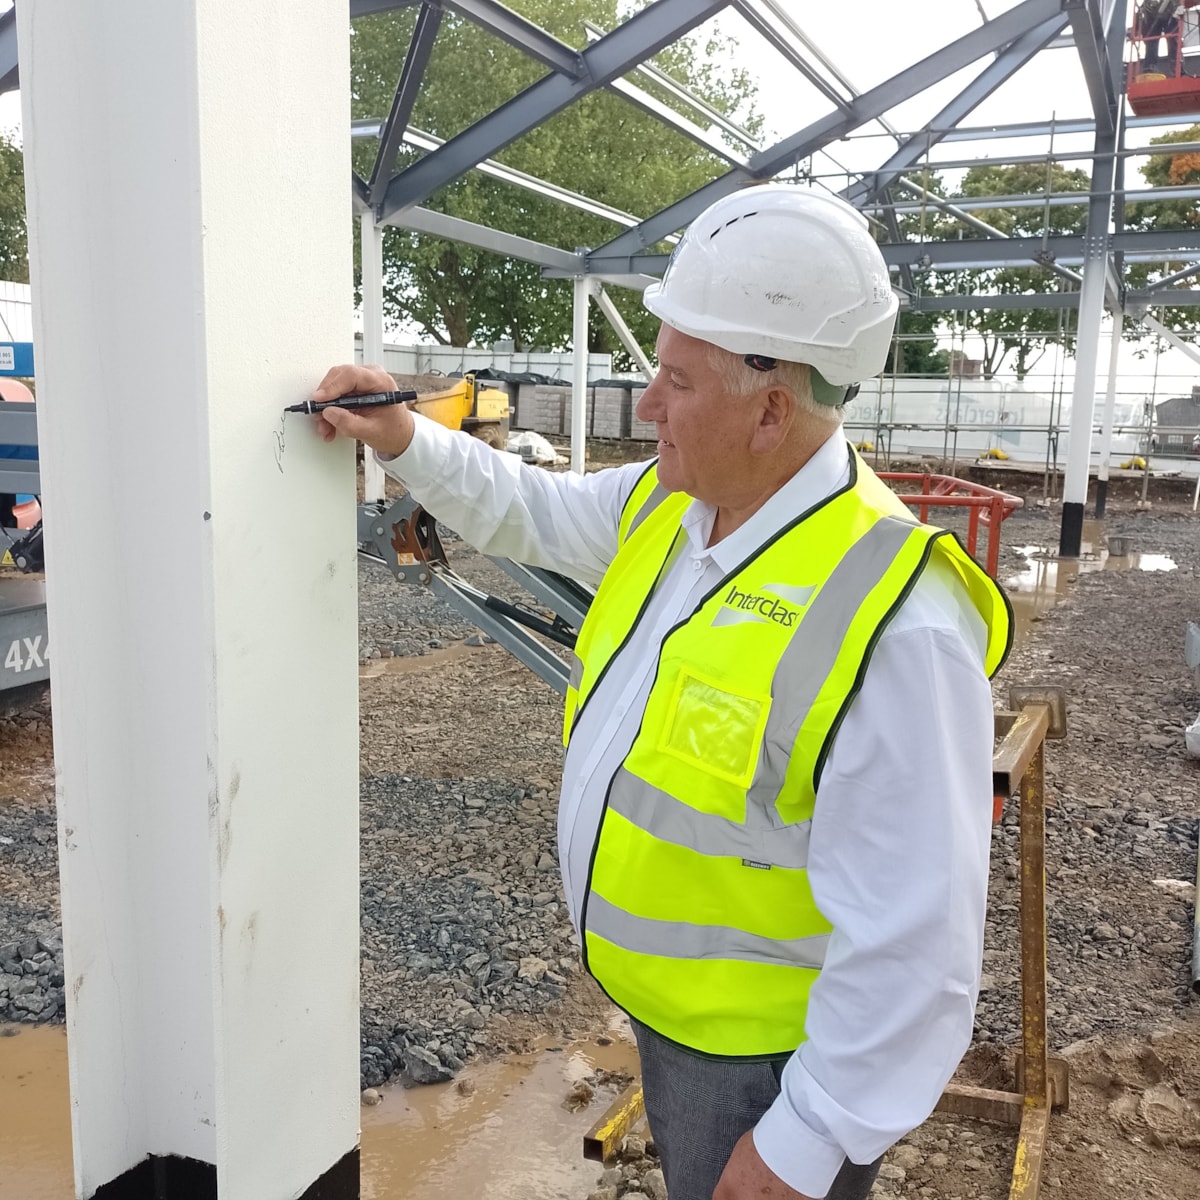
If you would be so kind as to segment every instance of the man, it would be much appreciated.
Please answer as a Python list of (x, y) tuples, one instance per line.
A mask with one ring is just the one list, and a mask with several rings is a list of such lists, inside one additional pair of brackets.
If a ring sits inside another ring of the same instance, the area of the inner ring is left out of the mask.
[[(1139, 12), (1140, 35), (1145, 39), (1144, 68), (1147, 73), (1162, 72), (1168, 75), (1175, 75), (1176, 41), (1179, 30), (1179, 15), (1185, 6), (1178, 0), (1142, 0)], [(1165, 58), (1162, 52), (1161, 41), (1166, 38), (1167, 48)]]
[[(487, 552), (557, 569), (600, 586), (577, 645), (568, 699), (558, 846), (566, 893), (589, 971), (635, 1023), (648, 1115), (672, 1200), (867, 1196), (884, 1150), (927, 1116), (970, 1040), (981, 959), (991, 808), (992, 706), (987, 678), (1007, 652), (1009, 624), (1005, 599), (953, 540), (918, 524), (840, 436), (841, 404), (884, 364), (897, 308), (885, 266), (861, 216), (839, 200), (799, 188), (769, 184), (722, 198), (693, 223), (644, 302), (661, 320), (658, 374), (639, 400), (638, 415), (659, 429), (656, 461), (583, 475), (547, 473), (398, 410), (324, 411), (321, 433), (362, 438), (428, 509)], [(316, 400), (390, 386), (378, 368), (337, 367), (321, 383)]]

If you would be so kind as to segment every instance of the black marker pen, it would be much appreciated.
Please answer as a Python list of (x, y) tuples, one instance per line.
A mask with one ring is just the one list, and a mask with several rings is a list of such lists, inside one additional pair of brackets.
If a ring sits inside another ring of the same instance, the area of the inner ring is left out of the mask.
[(335, 400), (320, 402), (308, 401), (287, 407), (282, 411), (309, 414), (319, 413), (327, 408), (336, 407), (351, 410), (387, 406), (416, 400), (418, 395), (417, 391), (391, 391), (378, 393), (346, 396)]

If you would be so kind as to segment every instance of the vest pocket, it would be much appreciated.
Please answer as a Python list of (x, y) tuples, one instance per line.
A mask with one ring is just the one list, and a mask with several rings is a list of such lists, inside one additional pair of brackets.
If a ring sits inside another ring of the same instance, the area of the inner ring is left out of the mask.
[(770, 697), (730, 690), (684, 668), (678, 675), (658, 746), (660, 751), (708, 774), (742, 788), (748, 787), (754, 776), (760, 745), (770, 708)]

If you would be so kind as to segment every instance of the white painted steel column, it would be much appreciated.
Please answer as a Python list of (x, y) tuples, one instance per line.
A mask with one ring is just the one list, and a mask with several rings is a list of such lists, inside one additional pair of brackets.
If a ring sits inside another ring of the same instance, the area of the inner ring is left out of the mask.
[(1084, 242), (1084, 257), (1077, 323), (1078, 330), (1067, 461), (1064, 483), (1059, 555), (1068, 558), (1078, 557), (1082, 544), (1083, 520), (1089, 481), (1099, 342), (1108, 272), (1109, 243), (1116, 164), (1117, 133), (1098, 130), (1095, 137), (1087, 227)]
[(1084, 267), (1078, 314), (1078, 332), (1067, 460), (1063, 494), (1063, 512), (1059, 554), (1064, 557), (1078, 557), (1081, 547), (1083, 512), (1088, 490), (1100, 330), (1103, 314), (1106, 266), (1104, 256), (1094, 257), (1088, 256)]
[[(383, 310), (383, 228), (375, 224), (373, 213), (368, 212), (361, 215), (361, 240), (363, 339), (363, 363), (383, 366), (384, 357)], [(369, 448), (363, 447), (364, 499), (368, 502), (384, 499), (385, 473)]]
[(586, 456), (586, 436), (588, 365), (588, 322), (591, 281), (587, 275), (574, 277), (573, 306), (573, 346), (571, 456), (571, 469), (579, 473), (584, 473)]
[(1124, 313), (1118, 309), (1114, 312), (1110, 338), (1110, 350), (1107, 389), (1102, 424), (1100, 456), (1095, 504), (1095, 515), (1097, 519), (1104, 518), (1105, 512), (1115, 414), (1115, 401), (1119, 356), (1123, 331)]
[(648, 357), (629, 328), (618, 308), (602, 286), (596, 285), (592, 293), (596, 303), (608, 321), (627, 351), (636, 363), (649, 383), (654, 380), (656, 372)]
[(357, 1197), (358, 1075), (356, 576), (352, 445), (320, 443), (307, 418), (280, 418), (283, 405), (304, 399), (329, 364), (347, 360), (351, 262), (347, 241), (349, 81), (345, 0), (122, 0), (27, 0), (18, 13), (39, 393), (76, 1195), (128, 1198), (215, 1195), (224, 1200)]

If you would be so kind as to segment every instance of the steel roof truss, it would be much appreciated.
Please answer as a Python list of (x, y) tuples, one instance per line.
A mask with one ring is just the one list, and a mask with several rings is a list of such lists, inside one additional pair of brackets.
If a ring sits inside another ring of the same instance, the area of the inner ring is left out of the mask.
[(421, 6), (389, 114), (381, 132), (379, 146), (369, 182), (369, 201), (374, 208), (381, 203), (420, 89), (442, 16), (442, 9), (427, 3)]
[[(832, 113), (749, 159), (754, 178), (768, 179), (834, 140), (879, 117), (910, 98), (1051, 19), (1066, 20), (1060, 11), (1061, 0), (1025, 0), (1020, 4), (984, 26), (969, 33), (854, 100), (848, 110)], [(740, 186), (744, 178), (740, 172), (729, 172), (678, 201), (598, 249), (598, 254), (629, 254), (656, 243), (680, 229), (712, 203)]]
[[(1092, 103), (1097, 132), (1112, 133), (1115, 127), (1115, 120), (1119, 99), (1116, 82), (1116, 72), (1109, 56), (1104, 13), (1100, 11), (1100, 0), (1064, 0), (1089, 95)], [(1112, 20), (1115, 9), (1109, 4), (1108, 19)]]
[(843, 197), (859, 207), (871, 200), (881, 188), (918, 163), (944, 135), (943, 130), (949, 130), (1006, 82), (1052, 39), (1066, 21), (1062, 15), (1045, 22), (1026, 32), (1003, 51), (966, 87), (933, 118), (926, 133), (913, 135), (899, 147), (880, 168), (842, 192)]
[(559, 74), (548, 75), (395, 177), (389, 185), (382, 208), (385, 220), (407, 207), (419, 204), (482, 160), (489, 158), (581, 97), (612, 81), (725, 8), (730, 0), (658, 0), (627, 19), (611, 33), (581, 52), (585, 71), (575, 80)]
[(498, 254), (531, 262), (546, 268), (552, 268), (570, 275), (579, 274), (581, 267), (581, 256), (525, 238), (421, 207), (412, 207), (382, 222), (448, 240), (456, 241)]

